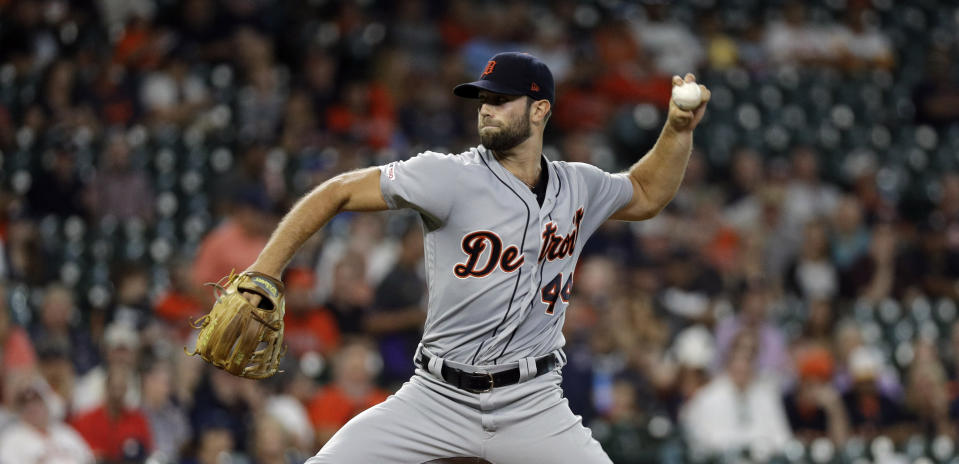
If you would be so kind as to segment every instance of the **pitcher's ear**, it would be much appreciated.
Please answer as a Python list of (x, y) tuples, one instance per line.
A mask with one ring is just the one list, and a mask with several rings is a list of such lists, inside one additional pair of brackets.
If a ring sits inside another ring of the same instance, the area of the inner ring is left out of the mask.
[(532, 110), (531, 114), (535, 121), (541, 121), (545, 124), (548, 120), (552, 114), (551, 105), (549, 101), (544, 99), (545, 100), (538, 100), (532, 103)]

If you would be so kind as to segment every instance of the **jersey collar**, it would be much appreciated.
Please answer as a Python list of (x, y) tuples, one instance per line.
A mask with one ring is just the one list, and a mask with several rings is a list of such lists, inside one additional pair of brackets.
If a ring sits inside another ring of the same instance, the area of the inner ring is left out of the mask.
[(547, 216), (555, 203), (559, 187), (559, 182), (556, 169), (553, 162), (551, 162), (545, 154), (541, 155), (548, 171), (548, 175), (545, 198), (542, 206), (539, 205), (535, 193), (531, 191), (527, 185), (520, 180), (503, 166), (495, 157), (490, 150), (482, 145), (478, 145), (477, 151), (490, 167), (496, 175), (533, 207), (539, 210), (542, 217)]

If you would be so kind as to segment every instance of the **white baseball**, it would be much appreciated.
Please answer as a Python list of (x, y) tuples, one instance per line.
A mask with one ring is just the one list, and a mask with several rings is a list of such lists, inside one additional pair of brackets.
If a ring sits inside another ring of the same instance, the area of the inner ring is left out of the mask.
[(692, 82), (686, 82), (682, 85), (678, 86), (673, 86), (672, 91), (672, 99), (680, 109), (687, 110), (687, 111), (692, 110), (700, 105), (702, 96), (699, 84)]

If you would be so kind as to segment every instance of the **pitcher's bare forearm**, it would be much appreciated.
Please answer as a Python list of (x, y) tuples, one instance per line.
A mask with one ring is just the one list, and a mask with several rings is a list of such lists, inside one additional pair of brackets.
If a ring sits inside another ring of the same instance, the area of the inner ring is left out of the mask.
[[(628, 174), (633, 186), (633, 198), (631, 202), (612, 216), (613, 219), (630, 220), (642, 220), (655, 216), (671, 201), (680, 187), (693, 146), (693, 131), (702, 118), (711, 95), (707, 88), (700, 86), (702, 97), (700, 105), (692, 110), (682, 110), (671, 100), (666, 123), (654, 147), (628, 170)], [(691, 74), (687, 74), (684, 80), (675, 75), (673, 85), (678, 86), (686, 82), (695, 82), (695, 77)]]
[(379, 182), (380, 172), (379, 168), (373, 167), (341, 174), (315, 188), (297, 202), (281, 221), (255, 262), (248, 270), (261, 272), (279, 278), (283, 270), (303, 243), (333, 218), (337, 213), (344, 211), (379, 211), (388, 209), (380, 190)]
[(693, 130), (678, 132), (667, 123), (663, 129), (654, 147), (630, 168), (629, 175), (642, 193), (652, 217), (669, 203), (676, 194), (684, 176), (693, 145)]

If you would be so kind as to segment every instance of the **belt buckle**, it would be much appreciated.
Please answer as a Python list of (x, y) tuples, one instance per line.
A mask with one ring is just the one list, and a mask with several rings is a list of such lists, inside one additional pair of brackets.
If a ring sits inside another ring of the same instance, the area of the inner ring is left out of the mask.
[(489, 380), (489, 386), (485, 389), (471, 389), (473, 388), (466, 389), (472, 393), (486, 393), (491, 391), (494, 387), (494, 381), (493, 374), (489, 372), (486, 372), (485, 375)]

